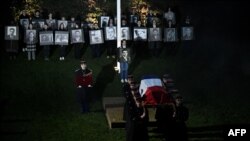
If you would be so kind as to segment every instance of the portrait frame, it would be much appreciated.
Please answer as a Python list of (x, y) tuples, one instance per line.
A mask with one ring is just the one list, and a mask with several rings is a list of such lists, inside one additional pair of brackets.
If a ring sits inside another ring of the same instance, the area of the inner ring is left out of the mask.
[(67, 29), (68, 27), (68, 21), (66, 20), (57, 20), (57, 28), (59, 29), (61, 24), (63, 23), (65, 28)]
[(101, 17), (100, 22), (100, 26), (102, 29), (104, 25), (104, 21), (107, 27), (109, 22), (110, 17), (108, 16), (101, 16), (100, 19)]
[[(148, 28), (148, 41), (162, 41), (162, 29), (160, 28)], [(157, 31), (158, 33), (158, 34), (154, 36), (155, 33), (153, 32)]]
[(55, 31), (55, 34), (54, 41), (55, 39), (54, 44), (57, 45), (68, 45), (69, 43), (69, 32), (67, 31)]
[(56, 29), (57, 25), (57, 20), (55, 19), (46, 19), (45, 21), (48, 26), (49, 27), (53, 29)]
[[(45, 23), (45, 20), (43, 19), (35, 19), (31, 21), (31, 22), (35, 28), (40, 29), (42, 29)], [(38, 27), (37, 28), (37, 26), (38, 26)]]
[(54, 45), (54, 36), (53, 31), (42, 31), (40, 32), (39, 33), (39, 41), (40, 45)]
[(31, 30), (26, 30), (25, 33), (25, 38), (24, 38), (26, 43), (31, 43), (31, 41), (29, 39), (29, 34), (32, 32), (34, 36), (33, 39), (32, 44), (34, 44), (38, 42), (37, 35), (37, 30), (33, 29)]
[(119, 56), (119, 62), (120, 60), (123, 56), (123, 51), (127, 51), (127, 59), (130, 63), (131, 59), (131, 57), (132, 53), (130, 48), (118, 48)]
[[(70, 30), (70, 38), (71, 44), (78, 43), (84, 43), (85, 42), (84, 37), (84, 33), (83, 29), (74, 29)], [(80, 38), (78, 39), (75, 37), (76, 35), (75, 36), (76, 32), (80, 32)]]
[(136, 41), (146, 41), (147, 39), (147, 28), (142, 28), (144, 27), (140, 28), (136, 27), (138, 28), (134, 28), (133, 31), (133, 40)]
[(103, 30), (99, 30), (101, 29), (97, 30), (90, 30), (89, 32), (90, 44), (92, 45), (96, 44), (100, 44), (104, 43), (103, 34)]
[[(5, 29), (5, 40), (19, 40), (19, 27), (17, 26), (6, 26)], [(10, 31), (12, 30), (15, 32)]]
[(187, 41), (194, 40), (194, 27), (193, 26), (190, 26), (186, 27), (181, 27), (181, 40), (183, 41)]
[(177, 42), (178, 41), (178, 37), (177, 28), (165, 28), (164, 31), (164, 42)]
[(131, 36), (130, 29), (129, 27), (121, 27), (121, 40), (131, 40)]
[[(115, 26), (109, 27), (111, 26), (107, 26), (106, 28), (105, 26), (105, 40), (109, 41), (112, 40), (116, 40), (117, 38), (117, 27)], [(114, 31), (112, 32), (110, 32), (110, 29)]]
[(30, 21), (28, 20), (30, 19), (26, 18), (24, 19), (20, 19), (20, 21), (19, 21), (21, 26), (24, 27), (25, 27), (24, 23), (26, 23), (26, 26), (28, 26)]

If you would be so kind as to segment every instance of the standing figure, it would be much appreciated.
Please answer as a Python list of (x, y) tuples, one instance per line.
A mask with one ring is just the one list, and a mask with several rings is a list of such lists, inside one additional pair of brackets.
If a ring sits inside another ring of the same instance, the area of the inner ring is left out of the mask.
[(123, 40), (122, 43), (121, 49), (119, 51), (119, 57), (120, 67), (120, 71), (121, 83), (127, 82), (128, 74), (128, 67), (130, 66), (128, 66), (131, 61), (131, 59), (130, 55), (128, 51), (128, 49), (126, 49), (126, 40)]
[[(36, 52), (36, 39), (37, 41), (36, 37), (36, 33), (32, 31), (29, 31), (26, 35), (26, 50), (28, 55), (28, 59), (30, 62), (31, 58), (33, 60), (35, 60)], [(31, 24), (29, 24), (29, 28), (27, 28), (31, 30), (33, 29), (33, 25)]]
[(108, 27), (110, 27), (108, 30), (109, 36), (110, 34), (109, 39), (113, 39), (112, 40), (106, 41), (107, 51), (107, 58), (110, 58), (111, 55), (113, 59), (114, 57), (115, 59), (116, 49), (116, 39), (115, 41), (116, 37), (116, 32), (115, 28), (117, 27), (114, 26), (113, 19), (110, 18), (109, 20)]
[(92, 74), (92, 70), (89, 69), (88, 70), (86, 61), (80, 61), (80, 69), (77, 69), (75, 72), (75, 80), (77, 96), (78, 102), (80, 103), (81, 107), (81, 111), (82, 113), (86, 113), (89, 112), (88, 95), (89, 97), (90, 90), (92, 86), (93, 82)]
[[(66, 52), (67, 45), (59, 45), (60, 47), (60, 55), (59, 60), (61, 61), (65, 60)], [(59, 26), (59, 31), (67, 31), (67, 28), (64, 23), (61, 23)], [(63, 16), (62, 19), (63, 20), (65, 20)]]

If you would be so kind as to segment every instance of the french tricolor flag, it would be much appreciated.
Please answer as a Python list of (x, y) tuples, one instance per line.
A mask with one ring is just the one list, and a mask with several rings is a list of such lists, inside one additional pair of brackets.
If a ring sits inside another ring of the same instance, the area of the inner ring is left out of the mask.
[(167, 93), (163, 86), (162, 82), (160, 78), (154, 75), (148, 75), (143, 77), (140, 83), (139, 92), (140, 90), (141, 97), (145, 98), (145, 104), (150, 105), (157, 105), (161, 104), (172, 103), (173, 101), (172, 97), (168, 94)]

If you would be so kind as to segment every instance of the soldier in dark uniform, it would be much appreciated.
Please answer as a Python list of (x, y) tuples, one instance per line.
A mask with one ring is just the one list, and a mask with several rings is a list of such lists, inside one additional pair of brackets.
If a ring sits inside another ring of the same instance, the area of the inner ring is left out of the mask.
[(147, 141), (149, 140), (147, 126), (149, 118), (148, 116), (148, 112), (144, 106), (137, 87), (133, 87), (132, 90), (131, 94), (132, 94), (134, 100), (133, 101), (130, 105), (129, 103), (128, 119), (127, 121), (129, 126), (128, 126), (126, 138), (127, 141)]
[(135, 84), (134, 77), (132, 75), (128, 75), (128, 82), (124, 83), (123, 88), (123, 96), (125, 97), (125, 101), (123, 115), (123, 120), (126, 121), (127, 121), (128, 117), (127, 119), (128, 113), (128, 109), (129, 105), (133, 99), (131, 92), (131, 90), (130, 86)]
[(86, 61), (80, 61), (80, 66), (81, 68), (76, 70), (75, 73), (75, 80), (77, 91), (77, 97), (78, 101), (81, 105), (81, 111), (82, 113), (86, 113), (89, 112), (89, 107), (87, 98), (89, 95), (90, 87), (91, 89), (93, 81), (92, 74), (92, 70), (88, 69), (87, 66)]
[(175, 100), (176, 108), (175, 125), (175, 139), (179, 141), (186, 141), (188, 140), (187, 135), (187, 130), (186, 123), (185, 123), (188, 119), (189, 115), (189, 111), (188, 108), (183, 105), (183, 97), (179, 95), (177, 96), (176, 96)]

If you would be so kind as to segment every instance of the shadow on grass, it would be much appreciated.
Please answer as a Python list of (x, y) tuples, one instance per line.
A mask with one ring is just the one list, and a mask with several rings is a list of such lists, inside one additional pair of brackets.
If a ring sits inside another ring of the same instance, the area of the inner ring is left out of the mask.
[(103, 96), (103, 92), (104, 94), (105, 89), (109, 83), (112, 83), (116, 75), (116, 73), (114, 69), (112, 68), (114, 67), (116, 62), (115, 61), (114, 59), (112, 62), (103, 66), (100, 72), (97, 76), (96, 78), (96, 82), (94, 86), (93, 92), (94, 94), (92, 98), (94, 100), (100, 100)]

